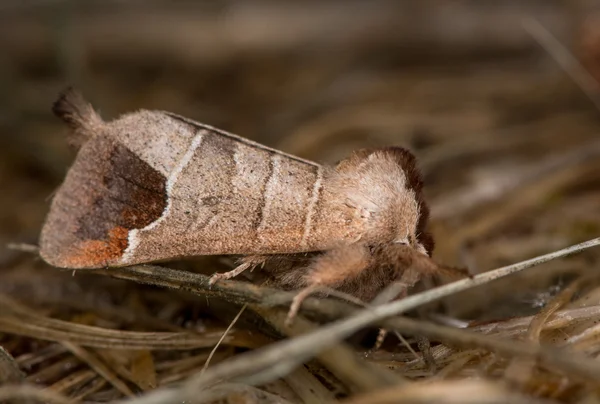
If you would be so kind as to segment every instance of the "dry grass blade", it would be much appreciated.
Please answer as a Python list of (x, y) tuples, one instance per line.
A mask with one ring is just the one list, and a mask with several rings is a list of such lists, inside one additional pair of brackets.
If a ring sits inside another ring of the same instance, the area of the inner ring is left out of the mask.
[[(600, 237), (574, 246), (519, 263), (446, 285), (391, 303), (359, 311), (355, 315), (322, 327), (318, 330), (309, 334), (300, 336), (293, 340), (280, 343), (278, 349), (268, 353), (270, 348), (246, 354), (247, 358), (239, 358), (222, 365), (221, 369), (214, 369), (214, 375), (205, 374), (206, 379), (199, 378), (196, 382), (200, 385), (225, 376), (240, 374), (251, 370), (255, 371), (276, 363), (277, 368), (283, 372), (288, 371), (309, 358), (361, 328), (418, 307), (435, 300), (470, 288), (554, 259), (566, 256), (600, 244)], [(596, 381), (600, 371), (600, 366), (583, 358), (581, 362), (554, 352), (536, 349), (529, 346), (524, 346), (519, 350), (523, 355), (544, 356), (545, 360), (567, 368), (582, 376)], [(485, 346), (511, 352), (517, 345), (503, 341), (495, 341), (491, 343), (482, 338), (479, 342)], [(405, 332), (406, 327), (397, 327), (400, 331)], [(443, 332), (434, 336), (444, 338)]]
[[(98, 327), (91, 328), (97, 328), (107, 335), (92, 336), (79, 333), (77, 324), (73, 324), (73, 328), (69, 330), (71, 323), (58, 320), (51, 321), (67, 326), (65, 330), (57, 330), (49, 327), (32, 324), (26, 324), (17, 318), (0, 318), (0, 331), (4, 332), (52, 341), (69, 341), (79, 345), (97, 348), (124, 349), (151, 350), (182, 350), (212, 347), (217, 343), (224, 332), (213, 331), (200, 335), (195, 335), (191, 333), (143, 332), (109, 330)], [(235, 333), (231, 333), (223, 340), (227, 345), (231, 344), (241, 347), (254, 348), (258, 345), (243, 337), (237, 340)]]
[(151, 351), (137, 351), (132, 359), (130, 376), (130, 380), (134, 382), (138, 387), (144, 391), (153, 389), (157, 387), (157, 378), (154, 360)]
[(131, 397), (135, 395), (128, 386), (123, 381), (119, 379), (117, 375), (98, 358), (86, 350), (70, 342), (63, 342), (63, 345), (77, 357), (88, 365), (99, 374), (124, 395)]
[(247, 306), (245, 303), (239, 311), (235, 318), (231, 321), (229, 325), (217, 343), (211, 351), (208, 357), (205, 362), (201, 372), (204, 372), (208, 367), (212, 358), (219, 347), (227, 335), (233, 327), (243, 313)]
[[(48, 318), (35, 313), (5, 296), (0, 295), (0, 307), (2, 311), (0, 315), (0, 331), (53, 341), (69, 341), (79, 345), (98, 348), (152, 350), (177, 350), (208, 347), (213, 347), (221, 338), (223, 333), (219, 331), (212, 331), (199, 334), (191, 332), (139, 332), (114, 330)], [(256, 338), (251, 338), (244, 332), (231, 331), (224, 339), (224, 343), (244, 347), (255, 348), (257, 343)]]
[[(382, 387), (400, 384), (407, 382), (398, 375), (358, 359), (358, 355), (345, 343), (338, 341), (337, 343), (318, 355), (318, 359), (337, 377), (353, 390), (358, 391), (372, 391)], [(269, 309), (253, 306), (254, 310), (279, 331), (291, 337), (296, 337), (318, 329), (317, 325), (299, 317), (290, 325), (285, 324), (285, 310), (277, 309)], [(269, 380), (277, 379), (276, 369), (267, 369), (259, 376)]]
[[(535, 316), (528, 316), (473, 326), (469, 329), (475, 332), (485, 334), (500, 334), (506, 338), (511, 338), (518, 337), (526, 333), (526, 329)], [(545, 322), (543, 326), (543, 330), (549, 330), (563, 327), (575, 321), (578, 321), (595, 318), (600, 311), (600, 306), (594, 305), (593, 306), (562, 310), (554, 313), (552, 317)]]
[(467, 350), (460, 352), (456, 353), (449, 364), (436, 373), (431, 379), (437, 380), (441, 380), (446, 379), (450, 377), (455, 373), (465, 366), (468, 362), (477, 358), (481, 356), (482, 352), (478, 350)]
[[(588, 280), (587, 276), (572, 283), (551, 300), (538, 314), (534, 316), (528, 328), (526, 340), (539, 345), (539, 338), (545, 323), (558, 309), (568, 303), (584, 281)], [(515, 382), (524, 383), (530, 378), (535, 364), (530, 358), (515, 358), (505, 370), (505, 374), (508, 380)]]
[(526, 357), (533, 358), (548, 367), (553, 368), (582, 380), (586, 380), (600, 386), (600, 363), (583, 355), (560, 349), (539, 346), (535, 344), (478, 334), (467, 330), (448, 327), (402, 317), (385, 320), (382, 324), (391, 329), (397, 329), (407, 334), (416, 335), (423, 335), (458, 347), (471, 348), (478, 347), (508, 357)]
[(537, 400), (510, 391), (496, 384), (481, 380), (465, 380), (455, 381), (439, 381), (428, 383), (415, 383), (408, 385), (395, 387), (373, 393), (360, 396), (344, 401), (344, 404), (390, 404), (394, 403), (427, 404), (502, 404), (508, 403), (515, 404), (548, 404), (552, 401), (544, 400)]
[(23, 372), (22, 373), (20, 369), (14, 358), (0, 345), (0, 385), (7, 384), (22, 382), (24, 380), (25, 376)]
[[(233, 378), (251, 374), (263, 376), (259, 382), (267, 382), (265, 376), (276, 377), (289, 373), (300, 364), (356, 331), (371, 324), (380, 323), (389, 328), (412, 334), (423, 335), (453, 342), (462, 345), (478, 346), (506, 355), (518, 355), (534, 357), (547, 364), (556, 366), (563, 371), (598, 384), (600, 380), (600, 364), (583, 356), (566, 353), (529, 344), (492, 338), (448, 327), (444, 327), (403, 318), (387, 319), (440, 298), (474, 287), (548, 261), (573, 254), (600, 244), (600, 237), (558, 251), (446, 285), (392, 303), (358, 311), (349, 317), (324, 326), (312, 332), (241, 355), (215, 366), (205, 373), (191, 378), (182, 389), (156, 393), (161, 395), (166, 394), (170, 400), (183, 400), (196, 396), (199, 391), (218, 382), (224, 378)], [(259, 294), (257, 288), (253, 288), (255, 299)], [(146, 399), (153, 401), (152, 393)], [(143, 404), (145, 399), (140, 399)]]
[(33, 400), (36, 401), (49, 404), (72, 404), (74, 401), (63, 396), (50, 391), (29, 385), (5, 385), (0, 387), (0, 402), (5, 402), (14, 401), (25, 402)]
[(511, 265), (480, 274), (470, 278), (461, 280), (438, 287), (406, 298), (389, 304), (376, 307), (370, 310), (377, 321), (385, 318), (403, 313), (431, 302), (477, 286), (483, 285), (495, 280), (543, 263), (556, 259), (568, 256), (587, 249), (600, 245), (600, 237), (570, 247)]
[(67, 394), (69, 390), (78, 385), (84, 385), (92, 380), (97, 377), (97, 373), (89, 369), (84, 369), (70, 374), (64, 378), (55, 383), (48, 387), (48, 389), (56, 393)]
[(75, 395), (73, 397), (73, 401), (82, 401), (87, 397), (99, 391), (105, 387), (107, 383), (105, 379), (97, 377), (87, 386)]
[(585, 281), (589, 280), (589, 278), (582, 278), (576, 281), (575, 281), (556, 296), (533, 318), (528, 330), (528, 335), (527, 339), (534, 342), (539, 342), (541, 332), (545, 323), (559, 308), (567, 304)]
[(201, 395), (194, 399), (193, 402), (199, 404), (212, 404), (217, 400), (227, 397), (227, 402), (231, 402), (233, 398), (238, 400), (243, 403), (286, 404), (293, 404), (279, 396), (278, 396), (252, 386), (246, 385), (239, 383), (223, 383), (203, 391)]
[(600, 339), (600, 323), (586, 329), (580, 333), (569, 337), (565, 342), (564, 346), (575, 346), (581, 349), (585, 347), (585, 345), (592, 345)]
[(332, 404), (337, 402), (334, 398), (333, 393), (326, 388), (319, 380), (304, 367), (300, 367), (284, 377), (285, 381), (298, 396), (306, 403), (318, 403), (323, 402)]

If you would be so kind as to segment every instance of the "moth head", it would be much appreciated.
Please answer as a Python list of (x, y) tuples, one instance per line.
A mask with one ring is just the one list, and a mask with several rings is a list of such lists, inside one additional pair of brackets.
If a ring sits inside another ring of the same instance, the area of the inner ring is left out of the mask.
[(421, 175), (417, 168), (415, 156), (406, 149), (398, 147), (389, 147), (380, 149), (359, 150), (337, 165), (336, 170), (339, 176), (338, 186), (344, 188), (342, 193), (346, 199), (345, 204), (354, 208), (366, 224), (363, 240), (373, 244), (393, 244), (409, 246), (421, 253), (430, 255), (433, 248), (433, 241), (430, 235), (425, 232), (429, 214), (429, 209), (423, 198), (423, 184)]

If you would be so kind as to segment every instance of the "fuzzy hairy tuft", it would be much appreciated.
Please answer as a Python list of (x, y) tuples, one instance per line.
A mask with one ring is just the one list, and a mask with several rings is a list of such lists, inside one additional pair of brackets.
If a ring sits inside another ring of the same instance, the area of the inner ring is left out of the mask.
[(71, 87), (69, 87), (61, 92), (58, 98), (54, 103), (52, 107), (52, 112), (66, 123), (72, 130), (74, 135), (69, 139), (70, 143), (78, 147), (94, 136), (97, 132), (105, 123), (88, 102), (83, 97), (79, 92)]

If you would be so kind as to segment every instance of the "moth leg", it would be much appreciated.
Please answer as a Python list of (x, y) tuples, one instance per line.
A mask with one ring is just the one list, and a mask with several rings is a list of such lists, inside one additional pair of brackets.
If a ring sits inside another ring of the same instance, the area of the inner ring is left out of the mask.
[(209, 280), (209, 285), (212, 285), (216, 283), (221, 280), (227, 280), (237, 276), (248, 269), (252, 269), (259, 265), (263, 264), (268, 260), (268, 256), (254, 255), (256, 256), (251, 256), (243, 257), (240, 261), (241, 263), (235, 268), (233, 270), (222, 273), (217, 273), (213, 274)]
[(316, 258), (310, 266), (305, 279), (308, 286), (300, 290), (293, 300), (289, 310), (286, 322), (290, 324), (298, 312), (303, 301), (313, 293), (338, 287), (345, 281), (353, 278), (357, 276), (371, 264), (371, 256), (367, 246), (354, 244), (333, 249)]
[(293, 299), (288, 312), (287, 318), (285, 322), (287, 326), (291, 325), (299, 310), (303, 301), (309, 296), (314, 293), (319, 292), (321, 285), (315, 284), (300, 290)]
[[(419, 270), (413, 266), (409, 266), (402, 274), (399, 281), (395, 282), (383, 290), (371, 303), (373, 305), (378, 305), (387, 303), (397, 299), (401, 299), (407, 296), (408, 290), (416, 284), (421, 278), (421, 274)], [(380, 328), (374, 345), (371, 350), (375, 351), (380, 349), (389, 331), (383, 328)], [(398, 335), (399, 339), (403, 340), (400, 335)]]

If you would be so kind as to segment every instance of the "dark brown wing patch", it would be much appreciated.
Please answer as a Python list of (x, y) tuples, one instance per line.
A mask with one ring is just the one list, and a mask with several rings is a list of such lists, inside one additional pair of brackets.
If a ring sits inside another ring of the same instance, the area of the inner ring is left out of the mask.
[(124, 146), (108, 138), (95, 138), (84, 145), (53, 201), (52, 206), (41, 235), (41, 254), (46, 261), (60, 267), (77, 268), (92, 268), (101, 267), (118, 262), (128, 245), (129, 230), (143, 228), (161, 217), (167, 205), (166, 178)]

